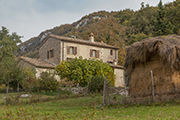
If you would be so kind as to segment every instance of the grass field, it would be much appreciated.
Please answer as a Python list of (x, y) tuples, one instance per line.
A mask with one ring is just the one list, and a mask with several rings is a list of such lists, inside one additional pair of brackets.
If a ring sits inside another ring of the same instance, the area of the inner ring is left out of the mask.
[(9, 120), (14, 119), (23, 119), (32, 120), (57, 119), (77, 120), (82, 119), (82, 120), (86, 119), (98, 119), (96, 120), (103, 119), (111, 120), (122, 119), (143, 119), (141, 120), (148, 119), (180, 119), (180, 108), (179, 104), (173, 105), (175, 104), (165, 104), (157, 106), (154, 105), (150, 106), (143, 106), (135, 105), (130, 107), (124, 106), (117, 106), (119, 105), (111, 106), (107, 106), (104, 108), (101, 106), (102, 102), (102, 97), (100, 96), (88, 96), (90, 97), (69, 98), (64, 99), (60, 100), (53, 100), (45, 102), (34, 103), (30, 104), (10, 105), (6, 106), (2, 105), (0, 107), (0, 113), (1, 119), (5, 119)]

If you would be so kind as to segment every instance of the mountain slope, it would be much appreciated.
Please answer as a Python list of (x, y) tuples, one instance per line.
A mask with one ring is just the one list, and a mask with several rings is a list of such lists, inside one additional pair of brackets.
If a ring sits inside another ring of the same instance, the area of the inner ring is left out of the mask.
[[(142, 5), (140, 9), (138, 11), (134, 11), (129, 9), (127, 9), (115, 12), (111, 12), (101, 11), (90, 14), (83, 17), (78, 21), (71, 24), (67, 24), (58, 26), (52, 29), (41, 32), (39, 36), (37, 37), (32, 38), (29, 40), (25, 42), (20, 45), (19, 44), (20, 48), (18, 51), (18, 55), (22, 55), (30, 57), (38, 57), (38, 49), (39, 45), (43, 42), (48, 35), (48, 34), (52, 34), (69, 37), (74, 37), (86, 40), (88, 40), (88, 35), (92, 32), (94, 33), (95, 37), (95, 41), (102, 41), (108, 44), (113, 45), (120, 48), (119, 53), (119, 63), (122, 65), (124, 61), (125, 53), (124, 48), (125, 50), (125, 47), (143, 39), (149, 37), (154, 37), (155, 26), (158, 20), (157, 16), (159, 9), (158, 7), (153, 7), (148, 4), (145, 5)], [(166, 15), (163, 19), (167, 19), (173, 26), (173, 34), (177, 34), (180, 35), (180, 21), (179, 23), (180, 17), (180, 0), (176, 0), (176, 1), (163, 5), (163, 9), (165, 10)]]
[[(75, 36), (79, 38), (86, 39), (87, 39), (88, 35), (88, 33), (85, 38), (80, 36), (80, 35), (75, 34), (77, 33), (77, 31), (81, 33), (82, 28), (86, 27), (88, 25), (103, 19), (105, 19), (112, 13), (109, 13), (104, 11), (101, 11), (97, 12), (90, 14), (83, 17), (78, 21), (73, 23), (74, 24), (67, 24), (55, 27), (52, 29), (44, 31), (39, 34), (39, 36), (35, 37), (32, 38), (19, 45), (20, 47), (18, 51), (18, 55), (20, 56), (24, 55), (27, 56), (38, 50), (39, 45), (42, 43), (49, 34), (53, 34), (57, 35), (70, 37)], [(33, 57), (38, 57), (36, 56), (30, 56)]]

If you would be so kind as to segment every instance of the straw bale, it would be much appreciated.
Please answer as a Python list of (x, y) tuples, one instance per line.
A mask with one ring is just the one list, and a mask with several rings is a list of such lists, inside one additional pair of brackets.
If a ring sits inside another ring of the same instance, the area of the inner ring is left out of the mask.
[(180, 93), (180, 74), (179, 76), (180, 70), (180, 36), (174, 35), (170, 35), (168, 36), (162, 36), (151, 38), (145, 39), (139, 42), (137, 42), (126, 48), (126, 50), (127, 56), (126, 54), (125, 68), (126, 76), (128, 76), (126, 80), (126, 85), (129, 86), (129, 92), (132, 97), (146, 97), (151, 95), (151, 79), (150, 70), (153, 70), (154, 75), (154, 79), (155, 95), (176, 94)]

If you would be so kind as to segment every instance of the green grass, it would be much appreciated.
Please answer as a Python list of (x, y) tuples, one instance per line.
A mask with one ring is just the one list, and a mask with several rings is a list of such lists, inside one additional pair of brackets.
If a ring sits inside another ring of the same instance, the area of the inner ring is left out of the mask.
[[(58, 96), (59, 95), (59, 91), (58, 90), (56, 91), (45, 91), (47, 92), (43, 91), (40, 91), (39, 93), (41, 95), (56, 96)], [(70, 91), (66, 90), (61, 90), (60, 94), (63, 95), (71, 95), (72, 93)], [(37, 93), (37, 92), (32, 92), (37, 95), (39, 94)]]
[(130, 107), (124, 106), (117, 106), (119, 105), (111, 106), (106, 106), (104, 109), (101, 105), (102, 101), (102, 96), (88, 96), (90, 97), (69, 98), (64, 99), (60, 100), (54, 100), (46, 102), (34, 103), (30, 104), (10, 105), (6, 107), (3, 105), (0, 106), (0, 115), (2, 119), (33, 119), (37, 120), (46, 119), (65, 119), (69, 120), (90, 119), (98, 119), (96, 120), (103, 119), (111, 120), (122, 119), (143, 119), (141, 120), (148, 119), (180, 119), (180, 108), (179, 104), (173, 105), (172, 103), (170, 104), (164, 104), (160, 106), (138, 106), (140, 105)]

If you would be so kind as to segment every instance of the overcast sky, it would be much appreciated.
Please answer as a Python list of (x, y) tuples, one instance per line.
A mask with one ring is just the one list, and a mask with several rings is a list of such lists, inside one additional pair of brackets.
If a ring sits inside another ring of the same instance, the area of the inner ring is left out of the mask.
[[(32, 37), (35, 37), (39, 35), (44, 30), (53, 28), (53, 27), (68, 23), (70, 24), (80, 19), (85, 15), (102, 10), (111, 11), (117, 11), (122, 10), (128, 8), (135, 10), (138, 10), (140, 7), (142, 2), (147, 3), (151, 6), (156, 6), (159, 2), (159, 0), (0, 0), (0, 26), (4, 26), (8, 28), (10, 32), (17, 32), (18, 34), (19, 35), (24, 36), (21, 41), (25, 41)], [(176, 0), (162, 0), (163, 4), (171, 2)]]

